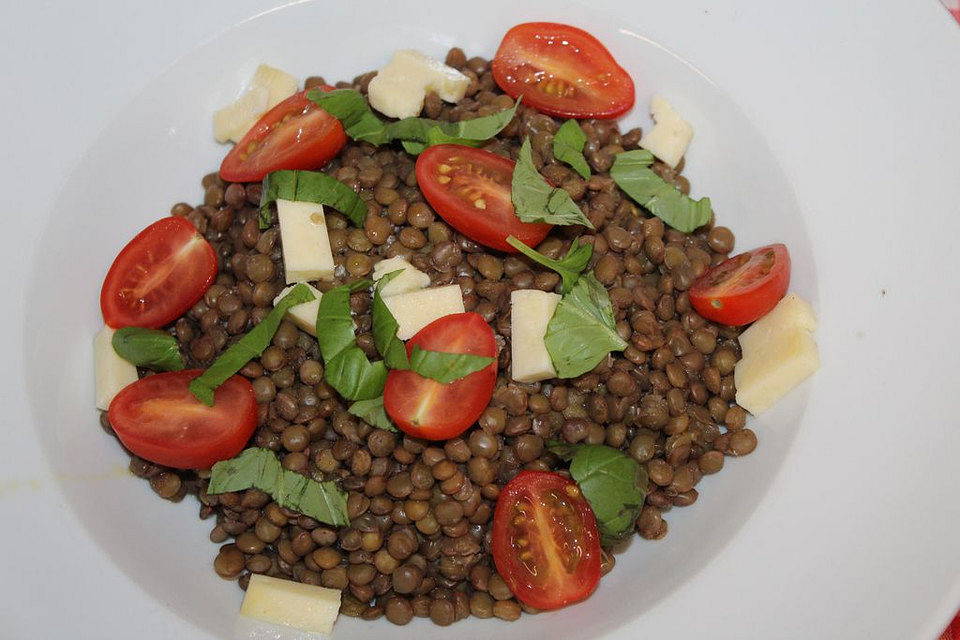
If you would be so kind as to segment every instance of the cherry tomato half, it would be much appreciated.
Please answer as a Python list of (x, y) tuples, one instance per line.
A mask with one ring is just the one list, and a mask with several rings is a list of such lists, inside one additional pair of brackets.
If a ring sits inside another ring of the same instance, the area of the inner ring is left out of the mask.
[(552, 116), (580, 118), (615, 118), (633, 107), (635, 96), (634, 83), (625, 70), (619, 66), (607, 49), (589, 33), (568, 25), (544, 22), (532, 22), (518, 25), (510, 29), (502, 40), (491, 66), (495, 81), (506, 93), (515, 98), (522, 95), (524, 103)]
[(106, 324), (114, 328), (129, 326), (159, 328), (176, 319), (195, 304), (212, 284), (217, 274), (217, 258), (213, 248), (186, 218), (168, 217), (155, 222), (142, 231), (121, 250), (109, 270), (102, 286), (100, 299), (102, 315)]
[(517, 252), (505, 239), (512, 234), (529, 246), (536, 247), (553, 227), (549, 224), (523, 222), (516, 216), (511, 197), (511, 183), (515, 163), (511, 160), (487, 151), (460, 145), (435, 145), (422, 152), (416, 161), (416, 175), (418, 184), (428, 202), (448, 224), (469, 238), (485, 246), (505, 252)]
[(185, 370), (155, 374), (141, 379), (123, 388), (111, 402), (108, 413), (109, 422), (123, 445), (137, 456), (154, 463), (179, 469), (206, 469), (216, 462), (234, 457), (243, 449), (257, 425), (257, 406), (252, 385), (246, 378), (235, 374), (215, 390), (214, 406), (209, 407), (198, 401), (188, 389), (190, 381), (201, 374), (203, 370)]
[(773, 244), (735, 256), (707, 270), (689, 288), (690, 303), (701, 316), (715, 322), (732, 326), (745, 325), (758, 319), (773, 309), (786, 293), (789, 284), (791, 262), (787, 247), (782, 244)]
[[(494, 362), (487, 367), (446, 385), (408, 370), (390, 370), (384, 389), (384, 406), (387, 413), (400, 429), (410, 435), (431, 440), (441, 440), (456, 437), (477, 420), (490, 401), (496, 381), (498, 363)], [(427, 350), (495, 357), (497, 353), (493, 330), (479, 314), (469, 312), (444, 316), (427, 325), (408, 341), (406, 348), (409, 356), (415, 344)]]
[(576, 483), (556, 473), (537, 471), (523, 471), (514, 477), (500, 492), (495, 509), (492, 538), (492, 550), (497, 570), (518, 599), (526, 604), (542, 610), (556, 609), (585, 599), (595, 590), (601, 576), (601, 549), (595, 515)]
[[(285, 169), (317, 169), (337, 155), (346, 142), (347, 138), (341, 122), (307, 98), (305, 90), (292, 96), (265, 113), (227, 155), (220, 168), (220, 175), (225, 180), (233, 182), (245, 182), (261, 180), (269, 172)], [(333, 89), (327, 85), (323, 89)]]

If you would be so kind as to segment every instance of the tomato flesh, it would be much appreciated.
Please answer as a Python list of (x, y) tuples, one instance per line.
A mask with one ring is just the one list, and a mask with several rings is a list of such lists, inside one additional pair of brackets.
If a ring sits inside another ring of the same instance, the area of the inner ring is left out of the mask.
[(606, 48), (592, 35), (578, 28), (557, 23), (535, 22), (517, 25), (509, 30), (502, 40), (491, 66), (495, 81), (506, 93), (515, 98), (522, 96), (524, 103), (552, 116), (580, 118), (615, 118), (633, 107), (635, 96), (634, 84), (628, 73), (618, 64)]
[(690, 303), (700, 315), (709, 320), (731, 326), (739, 326), (753, 322), (772, 310), (785, 294), (789, 285), (791, 264), (789, 253), (784, 244), (772, 244), (735, 256), (707, 270), (689, 288)]
[(252, 385), (246, 378), (235, 374), (215, 390), (214, 406), (209, 407), (198, 401), (188, 389), (190, 381), (201, 374), (203, 370), (185, 370), (156, 374), (140, 379), (121, 390), (111, 402), (108, 413), (109, 421), (120, 441), (134, 454), (153, 463), (180, 469), (207, 469), (216, 462), (235, 457), (244, 447), (257, 426), (257, 406)]
[[(337, 155), (348, 139), (340, 121), (307, 98), (305, 90), (292, 96), (264, 114), (226, 156), (220, 168), (220, 175), (225, 180), (235, 182), (260, 181), (269, 172), (286, 169), (317, 169)], [(333, 87), (323, 86), (328, 90)]]
[(110, 268), (102, 286), (100, 299), (102, 315), (106, 324), (114, 328), (130, 326), (158, 328), (171, 322), (188, 310), (199, 300), (214, 281), (217, 271), (217, 257), (212, 247), (187, 219), (176, 217), (168, 217), (155, 222), (142, 231), (122, 249)]
[(601, 572), (601, 549), (595, 515), (577, 485), (571, 480), (555, 473), (540, 471), (523, 471), (513, 478), (500, 492), (495, 509), (492, 539), (492, 549), (497, 571), (520, 601), (541, 610), (556, 609), (582, 600), (589, 596), (597, 586)]
[[(384, 406), (387, 413), (397, 426), (407, 434), (431, 440), (441, 440), (456, 437), (477, 420), (490, 401), (496, 381), (497, 365), (496, 360), (487, 367), (445, 385), (408, 370), (390, 370), (384, 389)], [(427, 350), (496, 357), (496, 345), (493, 331), (483, 318), (475, 313), (468, 312), (444, 316), (427, 325), (408, 341), (406, 348), (409, 356), (415, 345)]]
[(511, 183), (515, 162), (491, 152), (460, 145), (436, 145), (422, 152), (416, 161), (416, 173), (418, 184), (428, 202), (448, 224), (467, 237), (485, 246), (505, 252), (517, 252), (505, 239), (512, 234), (529, 246), (537, 246), (553, 228), (550, 224), (522, 222), (516, 215), (511, 198)]

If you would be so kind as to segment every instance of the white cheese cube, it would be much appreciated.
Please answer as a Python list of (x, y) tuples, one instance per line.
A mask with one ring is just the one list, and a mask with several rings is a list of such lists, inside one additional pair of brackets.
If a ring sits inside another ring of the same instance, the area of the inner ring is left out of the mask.
[(520, 382), (533, 382), (556, 377), (556, 372), (549, 354), (545, 346), (544, 339), (547, 327), (561, 298), (558, 294), (536, 290), (516, 290), (511, 293), (511, 370), (513, 380)]
[(334, 263), (325, 222), (322, 205), (310, 202), (277, 200), (277, 207), (284, 261), (286, 283), (290, 283), (332, 279), (334, 274)]
[(377, 262), (374, 266), (372, 277), (375, 282), (385, 276), (400, 269), (402, 272), (381, 288), (381, 295), (385, 298), (390, 296), (426, 288), (430, 285), (430, 276), (411, 265), (403, 256), (398, 256)]
[[(304, 283), (315, 296), (315, 300), (309, 301), (292, 307), (288, 311), (285, 317), (292, 322), (299, 328), (311, 335), (316, 336), (316, 320), (318, 313), (320, 301), (322, 293), (310, 284)], [(274, 306), (296, 286), (296, 284), (285, 287), (276, 297), (273, 302)]]
[(241, 139), (264, 113), (295, 93), (299, 87), (297, 79), (289, 74), (264, 64), (260, 64), (251, 80), (244, 91), (234, 103), (214, 113), (214, 135), (218, 142), (232, 141), (237, 142)]
[(269, 89), (265, 87), (252, 87), (244, 92), (234, 103), (214, 112), (214, 135), (216, 140), (221, 143), (229, 141), (237, 142), (242, 139), (249, 129), (266, 110), (269, 99)]
[(462, 296), (462, 292), (458, 284), (417, 290), (399, 294), (384, 298), (384, 302), (395, 318), (399, 326), (397, 334), (401, 340), (406, 340), (412, 337), (423, 328), (440, 317), (465, 311)]
[(816, 344), (811, 334), (817, 327), (817, 321), (808, 303), (795, 295), (791, 294), (784, 297), (776, 307), (742, 333), (739, 339), (743, 356), (735, 366), (734, 377), (737, 403), (755, 415), (767, 410), (791, 390), (796, 387), (819, 368), (819, 357)]
[(118, 392), (128, 385), (138, 380), (138, 376), (136, 366), (118, 355), (112, 345), (112, 340), (115, 330), (105, 325), (96, 335), (94, 339), (95, 387), (96, 408), (107, 411), (111, 402)]
[(297, 92), (299, 85), (297, 78), (283, 71), (265, 64), (260, 64), (257, 68), (251, 82), (251, 87), (265, 87), (268, 91), (267, 111)]
[(640, 147), (647, 150), (659, 159), (673, 168), (677, 166), (686, 152), (693, 137), (693, 129), (686, 121), (682, 119), (665, 98), (655, 94), (651, 101), (651, 112), (655, 125), (650, 131), (643, 135), (639, 143)]
[(455, 103), (463, 99), (470, 79), (458, 71), (416, 50), (407, 49), (397, 51), (389, 63), (370, 81), (368, 89), (368, 99), (373, 108), (388, 116), (398, 118), (414, 117), (419, 115), (427, 92), (434, 91), (444, 101)]
[(260, 574), (252, 574), (240, 610), (240, 615), (271, 623), (295, 628), (303, 631), (330, 634), (339, 611), (341, 594), (339, 590), (296, 582), (267, 576)]

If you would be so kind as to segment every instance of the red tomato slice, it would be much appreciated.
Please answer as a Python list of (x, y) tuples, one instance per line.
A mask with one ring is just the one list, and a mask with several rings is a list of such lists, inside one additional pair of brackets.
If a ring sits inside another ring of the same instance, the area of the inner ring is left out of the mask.
[(700, 315), (712, 321), (732, 326), (739, 326), (753, 322), (772, 310), (785, 294), (789, 285), (791, 260), (787, 249), (784, 244), (774, 244), (735, 256), (707, 270), (693, 283), (689, 290), (690, 302)]
[(492, 63), (492, 73), (497, 84), (512, 97), (522, 96), (524, 103), (552, 116), (580, 118), (613, 118), (622, 114), (633, 106), (635, 98), (634, 83), (625, 70), (619, 66), (607, 49), (589, 33), (568, 25), (544, 22), (535, 22), (517, 25), (509, 30), (502, 41)]
[[(441, 440), (456, 437), (477, 420), (490, 401), (497, 378), (497, 363), (493, 362), (487, 367), (446, 385), (408, 370), (390, 370), (384, 389), (384, 406), (387, 413), (400, 429), (413, 436), (433, 440)], [(493, 330), (480, 315), (468, 312), (444, 316), (427, 325), (408, 341), (406, 348), (409, 357), (414, 345), (428, 350), (493, 357), (497, 355)]]
[(573, 481), (555, 473), (539, 471), (523, 471), (514, 477), (500, 492), (495, 509), (492, 537), (492, 549), (497, 571), (520, 601), (541, 610), (556, 609), (585, 599), (595, 590), (601, 576), (601, 549), (595, 515), (578, 487)]
[[(285, 169), (317, 169), (337, 155), (348, 139), (340, 121), (319, 107), (307, 98), (305, 90), (281, 102), (262, 116), (228, 154), (221, 165), (220, 174), (224, 180), (235, 182), (259, 181), (269, 172)], [(325, 85), (323, 89), (333, 89)]]
[(125, 246), (114, 261), (103, 283), (100, 299), (102, 314), (107, 325), (116, 328), (130, 326), (158, 328), (173, 321), (194, 305), (212, 284), (217, 274), (217, 257), (212, 247), (187, 219), (176, 217), (168, 217), (151, 224)]
[(953, 620), (940, 636), (939, 640), (960, 640), (960, 611)]
[(426, 199), (445, 221), (461, 233), (478, 243), (497, 250), (513, 253), (517, 250), (505, 241), (512, 234), (529, 246), (536, 247), (553, 227), (546, 223), (524, 223), (516, 216), (511, 197), (511, 183), (515, 162), (491, 152), (460, 145), (435, 145), (420, 154), (416, 163), (417, 182)]
[(252, 385), (246, 378), (235, 374), (216, 389), (212, 408), (198, 401), (188, 389), (190, 381), (201, 374), (203, 370), (185, 370), (151, 375), (127, 386), (115, 396), (109, 407), (108, 418), (120, 441), (134, 454), (153, 463), (180, 469), (207, 469), (216, 462), (234, 457), (243, 449), (257, 426), (257, 406)]

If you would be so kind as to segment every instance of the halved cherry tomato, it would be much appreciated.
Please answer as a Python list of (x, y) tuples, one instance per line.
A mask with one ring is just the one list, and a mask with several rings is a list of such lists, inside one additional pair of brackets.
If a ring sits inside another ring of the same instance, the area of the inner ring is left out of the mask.
[(505, 239), (512, 234), (529, 246), (536, 247), (553, 227), (549, 224), (522, 222), (516, 215), (511, 198), (511, 183), (515, 162), (491, 152), (460, 145), (435, 145), (420, 154), (416, 163), (416, 175), (418, 184), (428, 202), (448, 224), (469, 238), (485, 246), (505, 252), (517, 252)]
[[(232, 182), (260, 181), (269, 172), (285, 169), (314, 169), (320, 167), (337, 154), (346, 142), (347, 138), (341, 122), (308, 99), (306, 90), (292, 96), (274, 107), (262, 116), (228, 154), (221, 165), (220, 174), (223, 179)], [(326, 91), (334, 87), (322, 86)]]
[(621, 115), (633, 106), (635, 98), (634, 83), (626, 71), (620, 67), (606, 48), (592, 35), (578, 28), (556, 23), (534, 22), (517, 25), (509, 30), (500, 44), (491, 66), (495, 82), (512, 97), (522, 96), (525, 104), (550, 115), (579, 118), (611, 118)]
[(960, 640), (960, 611), (958, 613), (951, 623), (942, 633), (938, 640)]
[(700, 315), (709, 320), (731, 326), (745, 325), (758, 319), (773, 309), (786, 293), (789, 284), (791, 262), (787, 247), (782, 244), (774, 244), (735, 256), (707, 270), (689, 288), (690, 303)]
[(103, 318), (107, 325), (116, 328), (129, 326), (158, 328), (174, 320), (194, 305), (212, 284), (217, 274), (217, 258), (213, 248), (186, 218), (168, 217), (155, 222), (142, 231), (122, 249), (114, 261), (103, 283), (100, 299)]
[(185, 370), (156, 374), (143, 378), (123, 388), (111, 402), (108, 413), (109, 421), (120, 441), (134, 454), (153, 463), (180, 469), (204, 469), (219, 461), (232, 458), (243, 449), (256, 427), (258, 410), (252, 385), (246, 378), (235, 374), (215, 390), (214, 406), (209, 407), (198, 401), (188, 388), (190, 381), (201, 374), (203, 370)]
[(521, 602), (542, 610), (555, 609), (583, 600), (595, 590), (601, 576), (601, 549), (595, 515), (575, 482), (555, 473), (540, 471), (523, 471), (514, 477), (500, 492), (495, 509), (492, 537), (492, 551), (497, 570), (512, 591)]
[[(446, 385), (408, 370), (390, 370), (384, 389), (384, 406), (387, 413), (400, 429), (413, 436), (433, 440), (441, 440), (456, 437), (477, 420), (490, 401), (496, 381), (498, 363), (494, 362), (487, 367)], [(428, 350), (493, 357), (497, 356), (494, 334), (491, 328), (479, 314), (469, 312), (443, 316), (422, 329), (408, 341), (406, 348), (409, 356), (415, 345)]]

